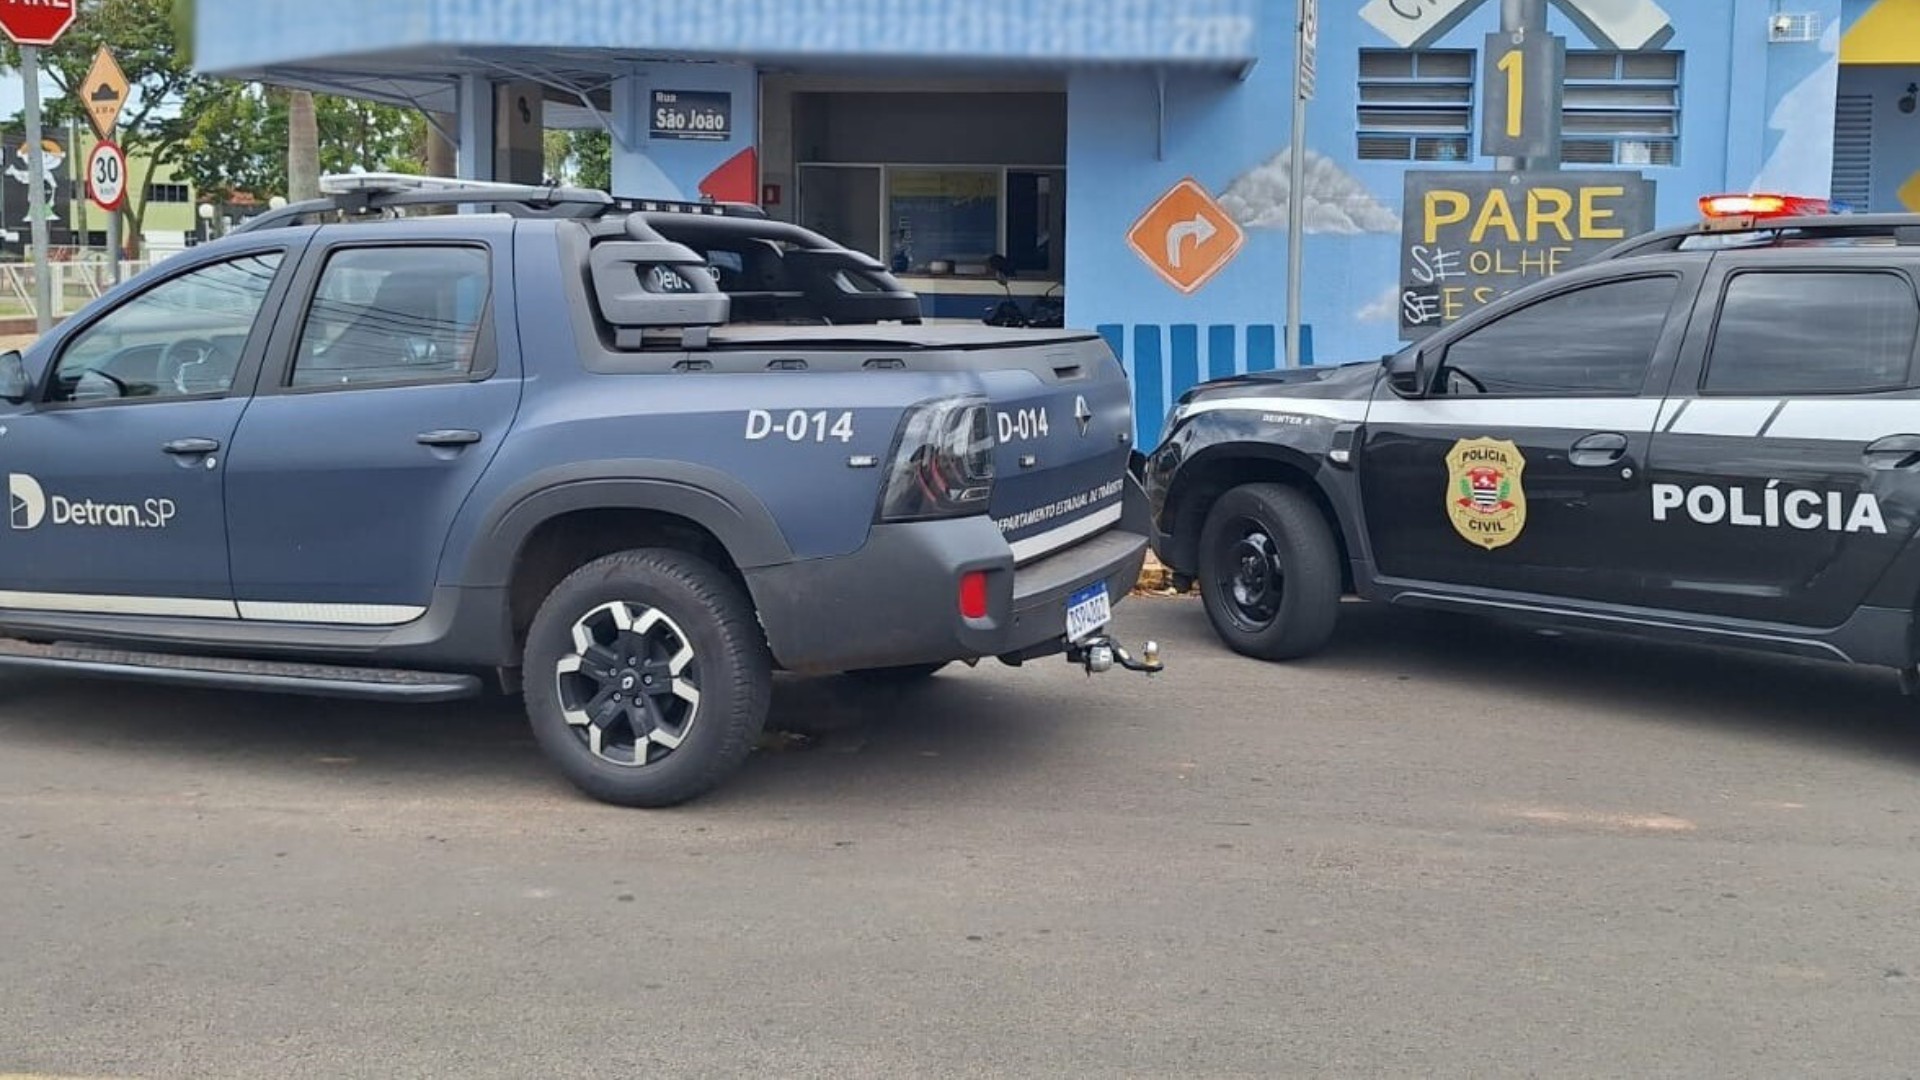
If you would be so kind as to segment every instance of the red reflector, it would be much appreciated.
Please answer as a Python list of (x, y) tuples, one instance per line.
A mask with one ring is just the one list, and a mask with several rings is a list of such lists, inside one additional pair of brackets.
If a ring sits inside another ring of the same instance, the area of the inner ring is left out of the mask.
[(959, 608), (961, 616), (968, 619), (981, 619), (986, 617), (988, 613), (987, 575), (985, 571), (971, 571), (962, 576), (959, 587)]

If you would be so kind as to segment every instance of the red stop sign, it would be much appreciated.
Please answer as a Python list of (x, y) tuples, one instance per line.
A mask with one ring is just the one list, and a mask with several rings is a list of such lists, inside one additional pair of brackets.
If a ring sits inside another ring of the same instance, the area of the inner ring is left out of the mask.
[(78, 0), (0, 0), (0, 26), (17, 44), (25, 46), (52, 46), (75, 21)]

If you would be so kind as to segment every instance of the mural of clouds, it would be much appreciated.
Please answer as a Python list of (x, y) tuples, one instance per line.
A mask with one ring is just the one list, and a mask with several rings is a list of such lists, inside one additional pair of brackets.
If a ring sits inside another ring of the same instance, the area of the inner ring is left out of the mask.
[[(1401, 229), (1398, 214), (1375, 198), (1360, 181), (1342, 170), (1333, 160), (1308, 149), (1305, 165), (1306, 194), (1304, 216), (1305, 232), (1348, 235), (1367, 233), (1396, 233)], [(1287, 224), (1290, 183), (1290, 150), (1283, 151), (1233, 180), (1218, 201), (1243, 227), (1284, 230)]]
[(1800, 82), (1781, 96), (1769, 118), (1769, 128), (1782, 136), (1747, 191), (1784, 191), (1823, 197), (1830, 192), (1833, 161), (1833, 121), (1838, 91), (1840, 23), (1837, 19), (1828, 24), (1818, 45), (1822, 59)]
[(1354, 318), (1359, 323), (1370, 323), (1397, 322), (1399, 305), (1401, 301), (1401, 291), (1399, 285), (1389, 285), (1375, 298), (1355, 311)]

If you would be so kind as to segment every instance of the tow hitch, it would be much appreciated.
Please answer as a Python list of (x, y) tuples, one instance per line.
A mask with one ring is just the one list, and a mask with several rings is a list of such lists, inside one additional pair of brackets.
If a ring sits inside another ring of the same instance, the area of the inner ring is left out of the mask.
[(1134, 659), (1119, 642), (1110, 636), (1099, 634), (1068, 645), (1066, 657), (1069, 662), (1080, 665), (1089, 676), (1110, 671), (1116, 664), (1127, 670), (1150, 674), (1158, 673), (1163, 670), (1158, 643), (1152, 640), (1145, 642), (1140, 659)]

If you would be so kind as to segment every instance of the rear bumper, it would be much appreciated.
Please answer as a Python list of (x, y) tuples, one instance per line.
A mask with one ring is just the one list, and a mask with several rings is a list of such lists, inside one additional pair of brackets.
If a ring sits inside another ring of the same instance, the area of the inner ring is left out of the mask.
[[(745, 574), (776, 660), (788, 671), (820, 673), (985, 657), (1033, 658), (1064, 649), (1066, 600), (1073, 592), (1096, 581), (1105, 581), (1116, 604), (1136, 583), (1148, 544), (1146, 502), (1138, 485), (1128, 480), (1120, 523), (1061, 551), (1017, 568), (1007, 543), (989, 517), (874, 526), (865, 547), (850, 555), (747, 570)], [(988, 574), (988, 616), (965, 620), (958, 612), (959, 578), (976, 569)]]

